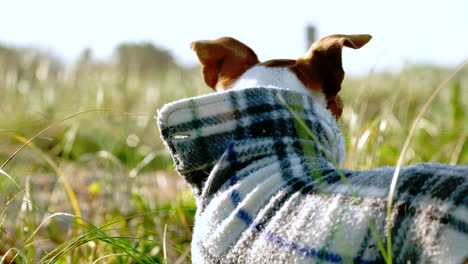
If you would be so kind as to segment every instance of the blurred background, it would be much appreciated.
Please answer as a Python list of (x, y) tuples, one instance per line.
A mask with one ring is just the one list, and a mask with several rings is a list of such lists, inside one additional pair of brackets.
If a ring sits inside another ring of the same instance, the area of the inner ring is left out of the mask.
[[(158, 108), (170, 101), (212, 92), (202, 81), (196, 55), (188, 48), (191, 41), (231, 36), (252, 47), (262, 61), (281, 58), (294, 59), (304, 55), (312, 41), (331, 34), (371, 34), (374, 38), (360, 50), (343, 49), (343, 62), (346, 73), (342, 94), (345, 105), (343, 116), (339, 123), (347, 142), (346, 168), (360, 170), (387, 165), (395, 165), (414, 119), (432, 92), (468, 58), (467, 1), (297, 1), (105, 1), (26, 1), (0, 1), (0, 263), (80, 263), (85, 262), (124, 263), (190, 263), (189, 248), (195, 208), (193, 197), (181, 178), (174, 172), (171, 158), (160, 140), (154, 117)], [(461, 164), (468, 164), (468, 105), (468, 68), (464, 67), (448, 81), (418, 125), (405, 159), (405, 164), (428, 161)], [(26, 147), (16, 154), (26, 141), (36, 136)]]

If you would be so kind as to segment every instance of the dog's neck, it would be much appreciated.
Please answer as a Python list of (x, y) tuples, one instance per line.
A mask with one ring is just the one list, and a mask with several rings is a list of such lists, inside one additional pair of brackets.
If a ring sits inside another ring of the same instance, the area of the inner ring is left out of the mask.
[[(309, 159), (313, 166), (308, 169), (319, 171), (328, 168), (333, 168), (336, 163), (339, 167), (344, 158), (344, 141), (338, 129), (335, 119), (327, 109), (302, 93), (275, 88), (258, 88), (246, 89), (241, 88), (182, 100), (164, 106), (159, 113), (159, 124), (162, 134), (162, 138), (166, 143), (171, 151), (178, 171), (192, 185), (195, 195), (201, 195), (204, 187), (204, 193), (208, 196), (213, 193), (238, 170), (256, 160), (263, 157), (279, 155), (278, 151), (288, 155), (293, 155)], [(301, 127), (301, 121), (309, 128)], [(227, 172), (222, 169), (226, 165)], [(281, 150), (277, 149), (280, 144)]]

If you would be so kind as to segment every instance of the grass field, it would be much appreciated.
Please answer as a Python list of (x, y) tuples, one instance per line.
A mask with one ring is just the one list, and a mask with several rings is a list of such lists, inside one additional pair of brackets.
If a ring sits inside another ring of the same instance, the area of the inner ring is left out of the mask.
[[(188, 69), (173, 65), (164, 69), (142, 72), (135, 63), (124, 69), (112, 63), (82, 59), (72, 64), (62, 65), (44, 53), (20, 50), (14, 64), (0, 49), (0, 229), (0, 262), (35, 263), (190, 263), (190, 241), (195, 205), (189, 190), (180, 177), (174, 173), (172, 161), (160, 139), (154, 118), (157, 109), (165, 103), (178, 99), (211, 92), (202, 82), (198, 68)], [(347, 76), (342, 91), (345, 108), (340, 124), (347, 143), (346, 168), (360, 170), (387, 165), (395, 165), (416, 115), (434, 90), (455, 69), (424, 65), (408, 65), (396, 73), (371, 73), (362, 77)], [(417, 126), (404, 160), (405, 164), (430, 161), (454, 164), (468, 164), (468, 66), (446, 84)], [(28, 140), (50, 126), (16, 155), (16, 151)]]

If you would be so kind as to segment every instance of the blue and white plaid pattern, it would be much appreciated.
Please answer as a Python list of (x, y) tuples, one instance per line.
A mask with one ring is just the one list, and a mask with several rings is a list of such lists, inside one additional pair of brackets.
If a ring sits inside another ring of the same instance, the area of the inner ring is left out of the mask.
[[(375, 235), (371, 231), (369, 221), (375, 224), (379, 236), (385, 243), (386, 227), (386, 201), (394, 168), (388, 167), (360, 172), (335, 168), (344, 159), (344, 142), (334, 119), (323, 107), (305, 95), (280, 89), (253, 88), (218, 93), (182, 100), (164, 106), (159, 113), (158, 122), (163, 140), (171, 151), (178, 171), (191, 184), (197, 199), (197, 213), (192, 244), (192, 261), (198, 263), (381, 263), (383, 259), (378, 248)], [(402, 167), (391, 221), (394, 263), (462, 263), (468, 257), (468, 166), (452, 166), (430, 163)], [(318, 143), (304, 132), (291, 110), (310, 128)], [(351, 186), (340, 180), (344, 174)]]

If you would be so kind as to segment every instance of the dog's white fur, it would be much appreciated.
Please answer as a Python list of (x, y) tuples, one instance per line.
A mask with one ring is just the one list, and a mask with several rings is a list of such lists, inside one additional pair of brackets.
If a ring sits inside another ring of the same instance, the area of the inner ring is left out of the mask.
[(226, 90), (239, 89), (264, 87), (265, 88), (274, 88), (285, 89), (302, 93), (308, 95), (317, 103), (325, 109), (326, 107), (325, 95), (320, 91), (312, 91), (305, 86), (290, 69), (283, 67), (268, 67), (261, 65), (257, 65), (247, 71), (236, 80), (235, 82), (228, 86)]

